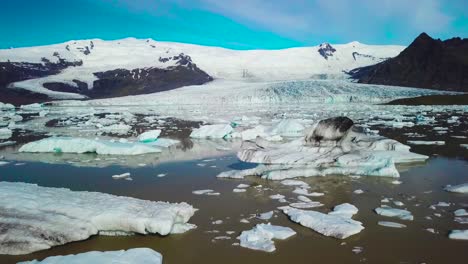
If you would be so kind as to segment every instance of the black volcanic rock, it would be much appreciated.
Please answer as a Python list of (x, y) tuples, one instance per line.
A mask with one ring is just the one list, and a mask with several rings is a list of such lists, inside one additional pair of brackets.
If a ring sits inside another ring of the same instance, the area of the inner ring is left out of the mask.
[(433, 39), (425, 33), (422, 33), (404, 50), (396, 57), (387, 60), (378, 64), (366, 67), (355, 69), (350, 72), (352, 78), (357, 79), (361, 83), (377, 84), (401, 86), (424, 88), (442, 90), (468, 92), (468, 39), (454, 38), (444, 41)]
[(318, 51), (320, 55), (326, 59), (329, 57), (333, 56), (333, 53), (336, 52), (336, 49), (332, 47), (329, 43), (324, 43), (320, 44)]

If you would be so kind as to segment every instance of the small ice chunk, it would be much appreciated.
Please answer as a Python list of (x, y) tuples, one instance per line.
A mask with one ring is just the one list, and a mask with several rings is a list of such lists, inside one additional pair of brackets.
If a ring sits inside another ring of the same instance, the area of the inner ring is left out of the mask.
[(390, 183), (397, 185), (398, 185), (402, 183), (402, 181), (396, 180), (395, 180)]
[(148, 142), (152, 142), (156, 141), (161, 133), (161, 130), (149, 130), (151, 131), (147, 131), (139, 135), (138, 138), (139, 141), (144, 143)]
[(334, 214), (326, 214), (314, 211), (309, 211), (297, 209), (289, 207), (285, 207), (282, 209), (284, 213), (288, 215), (291, 220), (304, 226), (310, 228), (323, 235), (343, 239), (358, 233), (364, 229), (361, 222), (342, 216), (348, 216), (351, 208), (350, 206), (343, 206), (336, 210)]
[(350, 218), (354, 215), (358, 213), (358, 208), (353, 205), (348, 203), (343, 203), (345, 204), (341, 204), (334, 207), (332, 212), (329, 213), (329, 215), (333, 215), (340, 216), (346, 218)]
[(156, 177), (160, 177), (159, 178), (167, 176), (167, 173), (161, 173), (156, 175), (158, 176)]
[(13, 133), (9, 128), (0, 128), (0, 140), (5, 140), (11, 138)]
[(360, 189), (358, 189), (353, 192), (353, 193), (357, 194), (361, 194), (365, 192), (364, 191)]
[(247, 184), (239, 184), (236, 188), (240, 189), (245, 188), (247, 188), (251, 186)]
[(288, 179), (289, 180), (285, 180), (281, 181), (281, 184), (288, 186), (300, 186), (304, 188), (304, 187), (308, 187), (309, 186), (306, 182), (298, 180), (294, 180)]
[(323, 206), (323, 204), (319, 202), (313, 201), (309, 201), (311, 202), (298, 202), (289, 204), (289, 206), (296, 208), (303, 209), (310, 208), (314, 208)]
[(400, 201), (393, 201), (393, 203), (397, 206), (402, 207), (400, 206), (404, 206), (404, 203)]
[(445, 141), (407, 141), (408, 144), (415, 145), (445, 145)]
[(280, 194), (276, 194), (274, 195), (270, 195), (269, 198), (274, 200), (278, 200), (286, 198), (285, 197), (285, 196)]
[(246, 224), (250, 223), (250, 221), (244, 218), (240, 220), (241, 223), (245, 223)]
[(223, 223), (223, 220), (216, 220), (211, 223), (214, 225), (219, 225)]
[(383, 216), (392, 217), (396, 217), (403, 220), (408, 220), (412, 221), (413, 220), (413, 216), (410, 212), (406, 210), (393, 208), (389, 207), (379, 207), (381, 208), (376, 208), (374, 211), (378, 214)]
[(117, 263), (122, 264), (135, 264), (139, 263), (150, 264), (163, 264), (163, 257), (160, 253), (148, 248), (134, 248), (134, 249), (114, 251), (106, 251), (102, 252), (98, 251), (92, 251), (74, 255), (56, 256), (48, 257), (41, 261), (34, 260), (32, 261), (19, 262), (18, 264), (61, 264), (59, 263), (68, 264), (90, 263), (109, 264), (113, 264)]
[(379, 225), (387, 227), (398, 228), (405, 228), (406, 226), (406, 225), (394, 222), (386, 221), (379, 221), (378, 224)]
[(131, 176), (132, 175), (128, 172), (126, 173), (114, 175), (113, 174), (112, 178), (117, 180), (120, 179), (131, 179), (130, 175)]
[(215, 190), (208, 189), (204, 189), (202, 190), (198, 190), (192, 191), (193, 194), (198, 195), (219, 195), (219, 193), (215, 192), (213, 191)]
[(295, 231), (288, 227), (277, 226), (269, 224), (258, 224), (252, 229), (247, 231), (243, 231), (238, 238), (240, 241), (240, 246), (247, 248), (268, 252), (272, 252), (276, 250), (273, 239), (278, 239), (283, 240), (288, 238), (296, 234)]
[(468, 224), (468, 217), (456, 217), (455, 216), (454, 221), (459, 223), (462, 224)]
[(459, 209), (455, 211), (454, 210), (454, 215), (457, 216), (468, 216), (468, 211), (465, 209)]
[(468, 240), (468, 230), (452, 230), (449, 235), (449, 238), (452, 239), (464, 240)]
[(241, 193), (246, 192), (246, 189), (236, 188), (235, 189), (234, 187), (233, 192), (237, 193)]
[(220, 139), (225, 138), (230, 134), (232, 133), (233, 129), (231, 125), (227, 124), (219, 124), (217, 125), (209, 125), (201, 126), (200, 128), (193, 130), (190, 136), (192, 138), (196, 138), (200, 139), (205, 138)]
[(465, 184), (456, 185), (454, 186), (448, 185), (443, 189), (449, 192), (460, 193), (468, 193), (468, 183), (463, 183)]
[(270, 212), (266, 212), (258, 215), (257, 218), (263, 220), (268, 220), (272, 218), (274, 213), (273, 211), (268, 211)]

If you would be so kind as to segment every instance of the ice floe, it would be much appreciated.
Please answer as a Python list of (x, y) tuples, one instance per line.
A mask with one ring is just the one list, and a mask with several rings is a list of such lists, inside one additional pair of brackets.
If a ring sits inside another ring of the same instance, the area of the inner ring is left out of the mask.
[(310, 228), (323, 235), (343, 239), (358, 233), (364, 229), (361, 222), (351, 219), (351, 216), (357, 212), (357, 208), (350, 204), (343, 204), (335, 207), (333, 211), (328, 214), (320, 213), (322, 212), (304, 210), (288, 207), (283, 207), (282, 209), (285, 214), (288, 215), (291, 220), (304, 226)]
[(74, 153), (78, 154), (87, 153), (94, 153), (102, 155), (137, 155), (162, 152), (160, 149), (140, 143), (128, 143), (114, 142), (96, 139), (77, 138), (65, 137), (53, 137), (31, 142), (24, 145), (19, 149), (19, 152), (42, 153), (50, 152), (51, 153)]
[(197, 210), (187, 203), (173, 203), (149, 201), (94, 192), (74, 191), (63, 188), (55, 188), (41, 187), (35, 184), (0, 182), (0, 226), (7, 227), (3, 232), (0, 241), (0, 254), (26, 254), (75, 241), (84, 240), (101, 232), (117, 232), (167, 235), (173, 233), (181, 233), (196, 227), (187, 223)]
[(220, 195), (220, 193), (213, 191), (215, 190), (208, 189), (205, 189), (201, 190), (196, 190), (192, 192), (193, 194), (198, 195), (202, 195), (215, 196)]
[(34, 261), (19, 262), (19, 264), (79, 264), (88, 263), (111, 264), (163, 264), (163, 257), (160, 253), (148, 248), (134, 248), (134, 249), (114, 251), (106, 251), (102, 252), (96, 251), (87, 252), (74, 255), (56, 256), (48, 257), (41, 261), (33, 260)]
[(462, 184), (453, 186), (449, 185), (444, 188), (444, 190), (449, 191), (447, 192), (462, 193), (468, 193), (468, 183), (466, 183)]
[(459, 209), (455, 211), (454, 210), (454, 215), (457, 216), (468, 216), (468, 211), (465, 209)]
[(385, 221), (379, 221), (378, 224), (379, 225), (387, 227), (398, 228), (404, 228), (407, 226), (405, 225), (400, 223)]
[(280, 180), (289, 178), (334, 175), (361, 175), (376, 176), (399, 177), (399, 173), (395, 167), (395, 163), (413, 162), (427, 160), (427, 156), (413, 153), (409, 151), (410, 147), (402, 144), (397, 141), (379, 136), (366, 135), (354, 129), (351, 120), (343, 118), (332, 118), (321, 121), (310, 131), (306, 137), (282, 144), (273, 144), (259, 138), (254, 142), (247, 141), (242, 144), (238, 157), (241, 161), (262, 164), (253, 169), (223, 172), (217, 177), (240, 178), (247, 176), (260, 176), (267, 179)]
[(398, 209), (385, 206), (384, 206), (374, 209), (375, 212), (380, 215), (390, 217), (395, 217), (404, 220), (408, 220), (412, 221), (413, 219), (413, 215), (409, 211), (402, 209)]
[(450, 239), (463, 240), (468, 240), (468, 230), (453, 230), (449, 233), (449, 237)]
[(141, 142), (151, 142), (156, 141), (161, 133), (161, 130), (151, 130), (143, 133), (138, 136), (138, 140)]
[(445, 141), (416, 141), (410, 140), (406, 142), (409, 144), (414, 145), (444, 145), (445, 145)]
[(0, 128), (0, 140), (6, 140), (12, 137), (13, 131), (8, 128)]
[(219, 124), (215, 125), (206, 125), (192, 131), (190, 135), (191, 138), (196, 138), (200, 139), (204, 138), (211, 139), (220, 139), (228, 137), (228, 135), (232, 133), (233, 129), (231, 125), (227, 124)]
[(289, 227), (285, 227), (268, 224), (258, 224), (252, 229), (247, 231), (243, 231), (238, 238), (240, 241), (240, 246), (251, 249), (256, 250), (271, 252), (275, 251), (276, 249), (273, 239), (278, 239), (283, 240), (289, 238), (297, 233)]

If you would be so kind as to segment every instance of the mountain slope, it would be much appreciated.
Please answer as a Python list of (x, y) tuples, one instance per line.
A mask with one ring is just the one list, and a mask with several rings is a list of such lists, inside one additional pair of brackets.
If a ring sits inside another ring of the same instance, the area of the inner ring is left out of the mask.
[[(404, 48), (400, 46), (372, 46), (354, 42), (342, 45), (323, 44), (315, 47), (294, 48), (281, 50), (255, 50), (241, 51), (179, 43), (159, 42), (149, 39), (140, 39), (128, 38), (123, 40), (107, 41), (96, 39), (91, 40), (71, 41), (54, 45), (4, 50), (0, 50), (0, 89), (13, 89), (5, 92), (10, 94), (14, 91), (24, 97), (35, 99), (34, 94), (46, 95), (47, 99), (75, 99), (115, 97), (159, 92), (190, 85), (200, 85), (215, 79), (222, 79), (249, 82), (321, 78), (346, 78), (344, 72), (352, 69), (377, 63), (396, 55)], [(0, 101), (6, 101), (5, 97), (0, 95)]]
[(433, 39), (425, 33), (421, 33), (413, 42), (410, 46), (403, 51), (396, 57), (372, 66), (356, 69), (350, 72), (353, 77), (361, 83), (364, 83), (415, 87), (442, 90), (468, 92), (468, 39), (453, 38), (445, 41), (437, 40)]

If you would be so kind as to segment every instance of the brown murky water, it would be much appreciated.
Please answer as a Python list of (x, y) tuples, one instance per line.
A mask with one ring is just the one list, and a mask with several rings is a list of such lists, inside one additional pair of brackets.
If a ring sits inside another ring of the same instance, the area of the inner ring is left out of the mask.
[[(238, 162), (233, 153), (207, 161), (202, 160), (168, 163), (137, 168), (114, 166), (99, 168), (29, 162), (19, 167), (12, 163), (1, 168), (0, 180), (28, 182), (50, 187), (65, 187), (77, 191), (95, 191), (150, 200), (177, 202), (185, 201), (200, 209), (191, 220), (198, 228), (183, 234), (164, 237), (139, 235), (115, 237), (96, 236), (84, 241), (72, 243), (27, 255), (17, 256), (0, 255), (0, 263), (15, 263), (23, 260), (42, 259), (49, 256), (72, 254), (95, 250), (101, 251), (148, 247), (162, 253), (166, 264), (202, 263), (365, 263), (466, 263), (468, 256), (468, 241), (450, 240), (447, 236), (451, 229), (468, 229), (468, 225), (459, 224), (453, 221), (453, 210), (468, 207), (468, 196), (443, 191), (444, 185), (468, 182), (468, 164), (467, 151), (459, 147), (459, 143), (467, 143), (467, 139), (457, 139), (442, 135), (429, 133), (424, 127), (398, 129), (381, 129), (381, 134), (404, 142), (409, 138), (402, 135), (407, 132), (425, 133), (427, 137), (421, 140), (435, 139), (448, 141), (445, 146), (417, 146), (413, 148), (416, 152), (432, 156), (426, 163), (400, 168), (402, 185), (392, 184), (393, 179), (366, 177), (355, 179), (348, 177), (324, 177), (301, 179), (312, 185), (313, 191), (324, 192), (324, 196), (313, 199), (325, 204), (319, 211), (327, 211), (337, 204), (348, 202), (359, 208), (359, 213), (353, 218), (364, 223), (365, 229), (360, 233), (344, 240), (326, 237), (292, 222), (278, 209), (269, 223), (292, 227), (298, 234), (285, 241), (275, 241), (277, 250), (272, 253), (256, 251), (232, 245), (241, 231), (250, 229), (257, 224), (265, 221), (254, 219), (248, 224), (241, 223), (239, 219), (248, 218), (252, 214), (267, 212), (283, 205), (275, 200), (269, 199), (269, 195), (281, 193), (290, 201), (294, 200), (293, 188), (274, 182), (252, 177), (240, 180), (216, 179), (217, 173), (230, 169), (247, 166)], [(406, 221), (377, 215), (373, 211), (385, 197), (404, 202), (404, 207), (413, 213), (415, 221)], [(264, 188), (250, 188), (244, 193), (233, 193), (232, 189), (241, 183), (260, 185)], [(193, 196), (192, 190), (211, 189), (220, 192), (221, 196)], [(398, 229), (380, 226), (377, 221), (392, 221), (406, 224), (406, 228)], [(111, 179), (111, 175), (131, 171), (133, 181), (118, 181)], [(441, 201), (453, 203), (451, 207), (438, 207), (435, 211), (428, 207)], [(235, 231), (230, 240), (212, 240), (217, 236), (227, 236), (226, 231)], [(449, 134), (467, 135), (466, 127), (462, 126)], [(352, 252), (353, 247), (362, 247), (364, 252), (357, 254)], [(221, 225), (212, 225), (213, 220), (224, 220)], [(425, 228), (434, 228), (438, 234), (429, 233)], [(160, 173), (167, 173), (167, 177), (159, 178), (155, 176)], [(365, 190), (363, 194), (352, 193), (357, 189)]]

